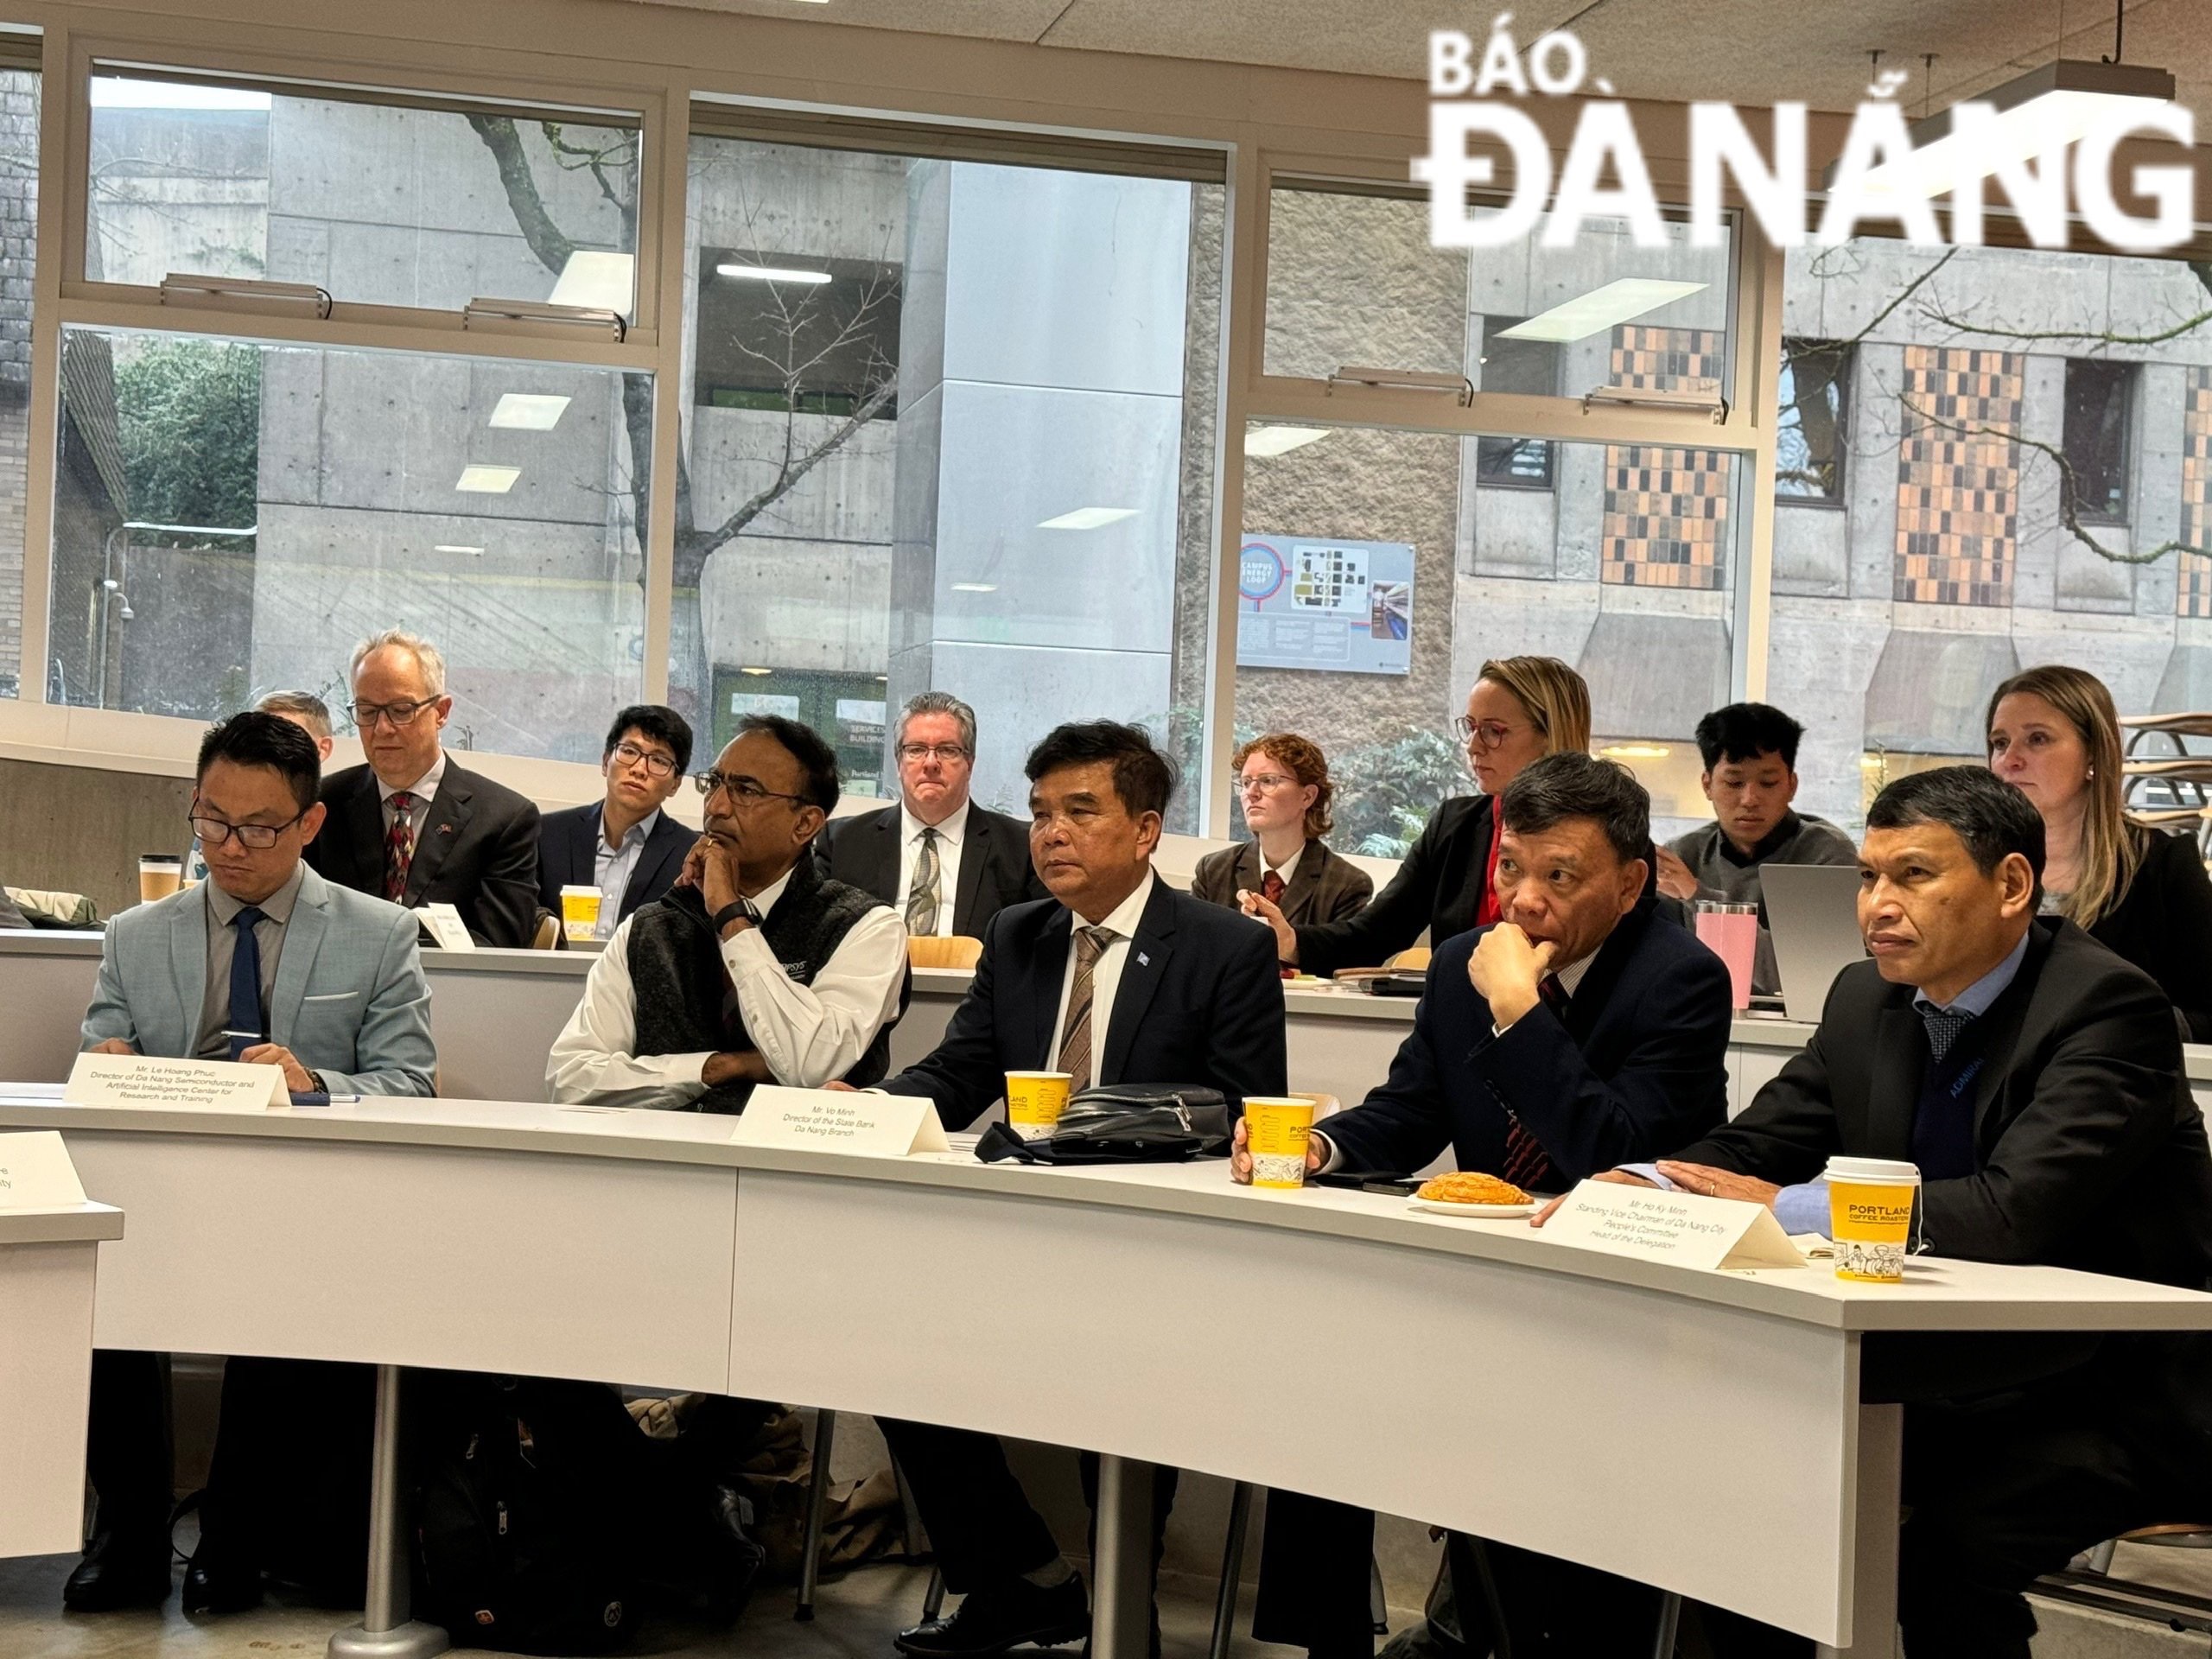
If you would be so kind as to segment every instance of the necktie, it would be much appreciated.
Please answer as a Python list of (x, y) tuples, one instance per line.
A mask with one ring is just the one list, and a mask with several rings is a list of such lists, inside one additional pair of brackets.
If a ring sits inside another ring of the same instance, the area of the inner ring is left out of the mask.
[(1281, 876), (1277, 871), (1268, 870), (1264, 873), (1262, 887), (1262, 896), (1269, 902), (1279, 906), (1287, 887)]
[[(255, 1042), (266, 1041), (268, 1027), (262, 998), (260, 955), (255, 927), (268, 917), (260, 908), (250, 905), (239, 911), (232, 922), (237, 936), (232, 956), (230, 980), (228, 1027), (232, 1033), (253, 1033)], [(252, 1046), (238, 1037), (231, 1039), (231, 1057), (234, 1061), (246, 1046)]]
[(1071, 1090), (1079, 1091), (1091, 1085), (1091, 1019), (1095, 968), (1106, 946), (1117, 937), (1111, 929), (1102, 927), (1085, 927), (1076, 930), (1076, 967), (1056, 1069), (1071, 1076)]
[(906, 906), (906, 923), (910, 937), (932, 937), (937, 933), (939, 906), (940, 861), (938, 849), (938, 832), (933, 826), (925, 826)]
[(383, 897), (391, 902), (404, 904), (415, 842), (411, 813), (415, 802), (411, 795), (404, 791), (395, 792), (389, 799), (394, 816), (386, 840), (386, 860)]
[(1939, 1065), (1944, 1060), (1950, 1048), (1974, 1016), (1968, 1013), (1923, 1005), (1918, 1008), (1927, 1034), (1933, 1058)]
[[(1526, 1190), (1536, 1190), (1557, 1184), (1555, 1169), (1538, 1140), (1514, 1116), (1509, 1119), (1503, 1179)], [(1539, 982), (1540, 1001), (1562, 1021), (1569, 996), (1555, 975), (1547, 974)]]

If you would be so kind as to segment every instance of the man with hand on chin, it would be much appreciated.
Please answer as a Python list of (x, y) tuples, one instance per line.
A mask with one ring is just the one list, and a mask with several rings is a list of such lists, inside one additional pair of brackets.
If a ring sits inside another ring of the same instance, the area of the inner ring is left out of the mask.
[(706, 795), (706, 834), (693, 848), (677, 887), (620, 923), (591, 972), (582, 1000), (548, 1056), (548, 1081), (556, 1102), (738, 1113), (760, 1083), (815, 1088), (839, 1079), (864, 1086), (883, 1077), (906, 975), (906, 931), (896, 913), (868, 893), (823, 876), (809, 848), (839, 798), (835, 753), (810, 728), (779, 715), (745, 718), (736, 737), (696, 783)]
[[(1498, 798), (1500, 922), (1440, 944), (1410, 1033), (1379, 1089), (1313, 1131), (1309, 1166), (1399, 1174), (1421, 1168), (1449, 1146), (1459, 1169), (1495, 1173), (1530, 1191), (1564, 1192), (1580, 1180), (1719, 1126), (1725, 1116), (1731, 1002), (1727, 969), (1714, 952), (1658, 914), (1651, 887), (1648, 794), (1624, 766), (1573, 750), (1534, 760)], [(1305, 1647), (1319, 1659), (1372, 1649), (1367, 1595), (1372, 1515), (1294, 1493), (1270, 1495), (1255, 1636)], [(1607, 1651), (1578, 1641), (1656, 1616), (1656, 1595), (1623, 1580), (1494, 1545), (1489, 1552), (1516, 1649), (1540, 1651), (1544, 1632), (1572, 1651)], [(1480, 1621), (1485, 1599), (1477, 1584), (1455, 1580), (1462, 1619)], [(1235, 1180), (1251, 1179), (1241, 1122), (1230, 1164)]]

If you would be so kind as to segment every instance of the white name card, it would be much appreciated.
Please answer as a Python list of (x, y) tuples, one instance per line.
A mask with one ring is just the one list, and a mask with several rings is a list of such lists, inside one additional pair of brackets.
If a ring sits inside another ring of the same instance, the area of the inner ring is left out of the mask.
[(438, 902), (422, 906), (417, 912), (423, 925), (428, 927), (439, 946), (445, 949), (474, 950), (477, 947), (455, 906), (450, 903)]
[(281, 1066), (84, 1052), (77, 1056), (61, 1096), (66, 1103), (91, 1106), (120, 1106), (210, 1111), (259, 1112), (291, 1104), (284, 1072)]
[(56, 1209), (85, 1204), (86, 1198), (59, 1131), (46, 1130), (0, 1134), (0, 1211)]
[(741, 1144), (894, 1157), (950, 1150), (932, 1100), (924, 1097), (764, 1085), (756, 1088), (734, 1127), (733, 1140)]
[(1578, 1185), (1560, 1209), (1547, 1222), (1542, 1232), (1561, 1243), (1703, 1269), (1802, 1267), (1805, 1259), (1783, 1231), (1770, 1209), (1758, 1204), (1587, 1179)]

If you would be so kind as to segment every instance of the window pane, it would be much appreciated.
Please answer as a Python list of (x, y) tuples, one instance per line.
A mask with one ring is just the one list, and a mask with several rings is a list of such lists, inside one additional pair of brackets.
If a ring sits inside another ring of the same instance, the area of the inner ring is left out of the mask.
[(1351, 429), (1274, 455), (1253, 454), (1246, 462), (1236, 719), (1239, 741), (1271, 730), (1296, 731), (1323, 747), (1339, 786), (1332, 844), (1349, 852), (1402, 855), (1439, 800), (1474, 788), (1451, 727), (1484, 658), (1520, 654), (1556, 655), (1578, 668), (1592, 686), (1596, 747), (1630, 765), (1654, 793), (1654, 831), (1664, 839), (1706, 817), (1691, 735), (1700, 716), (1729, 700), (1735, 526), (1735, 458), (1713, 451), (1558, 443), (1555, 493), (1493, 486), (1465, 467), (1479, 439)]
[(32, 305), (35, 259), (41, 76), (35, 71), (0, 67), (0, 697), (20, 696)]
[(837, 747), (849, 792), (888, 791), (887, 719), (914, 692), (943, 689), (969, 701), (980, 716), (975, 794), (988, 805), (1022, 809), (1026, 750), (1057, 722), (1103, 715), (1143, 721), (1178, 752), (1191, 781), (1174, 798), (1171, 828), (1196, 827), (1212, 559), (1211, 477), (1224, 192), (1218, 186), (694, 137), (690, 150), (687, 351), (693, 366), (677, 508), (671, 696), (716, 745), (757, 697), (777, 698)]
[(1782, 498), (1823, 501), (1840, 499), (1846, 411), (1851, 346), (1839, 341), (1785, 340), (1778, 398), (1777, 494)]
[(400, 626), (428, 635), (443, 648), (456, 703), (447, 740), (455, 748), (595, 761), (609, 710), (641, 695), (643, 556), (639, 538), (651, 445), (651, 377), (572, 366), (304, 348), (133, 332), (69, 328), (63, 335), (61, 426), (55, 500), (51, 682), (57, 702), (203, 719), (222, 716), (276, 688), (305, 688), (341, 705), (350, 646), (372, 631)]
[[(2212, 708), (2212, 328), (2174, 328), (2212, 308), (2212, 291), (2185, 262), (1992, 248), (1932, 253), (1877, 238), (1833, 249), (1793, 251), (1787, 260), (1783, 324), (1792, 336), (1857, 340), (1846, 420), (1843, 512), (1777, 513), (1769, 668), (1769, 699), (1806, 723), (1799, 807), (1857, 830), (1874, 791), (1902, 771), (1982, 757), (1986, 702), (1998, 682), (2024, 666), (2063, 661), (2104, 678), (2124, 715)], [(2085, 500), (2078, 534), (2063, 521), (2057, 454), (2079, 454), (2076, 471), (2125, 517), (2095, 523)], [(2126, 433), (2140, 431), (2140, 488), (2128, 498)]]
[(153, 286), (171, 272), (316, 283), (341, 301), (454, 310), (480, 296), (632, 309), (638, 130), (594, 116), (568, 121), (488, 111), (474, 114), (97, 73), (91, 81), (91, 180), (86, 270), (90, 279)]
[[(1685, 224), (1667, 222), (1667, 246), (1637, 248), (1620, 221), (1586, 221), (1572, 249), (1544, 249), (1531, 239), (1498, 249), (1443, 251), (1432, 246), (1426, 200), (1281, 187), (1270, 192), (1265, 373), (1319, 379), (1344, 366), (1375, 366), (1463, 374), (1488, 390), (1524, 390), (1489, 378), (1484, 358), (1505, 349), (1549, 346), (1548, 363), (1535, 372), (1544, 391), (1573, 397), (1605, 386), (1722, 391), (1727, 384), (1731, 247), (1691, 248)], [(1529, 365), (1500, 364), (1507, 378), (1527, 378)]]

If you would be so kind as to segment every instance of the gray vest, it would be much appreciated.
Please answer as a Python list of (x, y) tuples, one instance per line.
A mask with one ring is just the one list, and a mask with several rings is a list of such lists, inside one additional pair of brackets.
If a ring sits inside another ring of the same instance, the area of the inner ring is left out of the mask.
[[(697, 888), (679, 887), (632, 914), (627, 942), (639, 1054), (755, 1051), (721, 963), (718, 940)], [(824, 879), (815, 859), (803, 854), (777, 904), (760, 925), (763, 939), (794, 982), (809, 985), (856, 921), (881, 901), (851, 886)], [(895, 1020), (885, 1023), (845, 1080), (860, 1088), (879, 1082), (887, 1071), (889, 1034)], [(741, 1114), (753, 1084), (733, 1082), (709, 1090), (693, 1103), (693, 1110)]]

